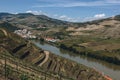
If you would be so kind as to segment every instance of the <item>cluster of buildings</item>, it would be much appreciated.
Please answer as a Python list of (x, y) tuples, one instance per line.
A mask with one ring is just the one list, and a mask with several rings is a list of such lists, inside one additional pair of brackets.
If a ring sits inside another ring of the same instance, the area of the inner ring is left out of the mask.
[(58, 41), (58, 39), (50, 38), (45, 38), (46, 41), (50, 42), (54, 42)]
[[(18, 30), (15, 30), (14, 33), (15, 33), (22, 37), (26, 39), (36, 39), (37, 37), (36, 36), (32, 34), (32, 32), (26, 29), (22, 29)], [(48, 42), (56, 42), (61, 40), (49, 37), (44, 37), (44, 40)]]
[(19, 35), (24, 38), (29, 39), (35, 39), (37, 37), (31, 33), (33, 32), (26, 30), (28, 29), (24, 29), (20, 30), (16, 30), (13, 32)]

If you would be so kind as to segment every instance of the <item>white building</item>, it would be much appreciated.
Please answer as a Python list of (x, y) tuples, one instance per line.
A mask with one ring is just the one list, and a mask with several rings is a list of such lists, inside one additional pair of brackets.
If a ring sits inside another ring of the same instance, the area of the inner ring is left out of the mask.
[(36, 36), (31, 33), (33, 32), (26, 30), (28, 29), (25, 29), (21, 30), (16, 30), (13, 32), (19, 35), (24, 38), (34, 38), (35, 40)]

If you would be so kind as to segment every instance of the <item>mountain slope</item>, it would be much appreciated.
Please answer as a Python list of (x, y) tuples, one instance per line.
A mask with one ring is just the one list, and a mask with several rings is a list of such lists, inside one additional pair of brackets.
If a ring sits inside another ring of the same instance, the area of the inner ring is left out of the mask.
[(10, 31), (14, 32), (16, 30), (21, 29), (19, 28), (14, 25), (7, 22), (1, 22), (0, 24), (0, 28), (4, 28)]
[[(1, 73), (0, 72), (0, 76), (2, 76), (5, 74), (1, 74), (4, 72), (7, 72), (2, 68), (4, 68), (4, 64), (6, 64), (11, 73), (5, 76), (9, 79), (15, 79), (19, 80), (21, 77), (19, 76), (25, 77), (24, 75), (26, 75), (28, 79), (29, 80), (30, 78), (35, 80), (38, 79), (45, 78), (48, 80), (52, 80), (50, 79), (57, 80), (77, 80), (87, 80), (85, 79), (92, 80), (104, 80), (104, 77), (99, 73), (93, 69), (87, 67), (77, 63), (63, 58), (53, 54), (47, 51), (42, 51), (44, 50), (40, 49), (34, 45), (29, 41), (27, 41), (23, 39), (15, 34), (7, 31), (3, 29), (0, 29), (0, 49), (0, 69), (3, 72)], [(6, 63), (4, 62), (5, 60), (6, 62)], [(16, 72), (17, 74), (15, 74)], [(19, 75), (17, 76), (15, 75)]]
[(102, 37), (106, 37), (107, 39), (107, 37), (112, 38), (120, 38), (120, 30), (119, 32), (120, 28), (120, 16), (119, 18), (120, 15), (117, 15), (117, 16), (109, 18), (99, 20), (89, 21), (91, 22), (79, 23), (75, 23), (73, 24), (78, 26), (76, 27), (67, 27), (69, 28), (65, 30), (70, 31), (74, 31), (69, 35), (89, 35)]
[[(64, 26), (68, 24), (66, 23), (68, 22), (59, 20), (51, 18), (50, 18), (44, 15), (34, 15), (30, 13), (24, 13), (14, 14), (4, 13), (0, 13), (0, 21), (6, 21), (13, 24), (20, 24), (21, 25), (30, 27), (35, 28), (41, 26), (51, 27)], [(18, 27), (20, 26), (18, 25), (17, 25)]]

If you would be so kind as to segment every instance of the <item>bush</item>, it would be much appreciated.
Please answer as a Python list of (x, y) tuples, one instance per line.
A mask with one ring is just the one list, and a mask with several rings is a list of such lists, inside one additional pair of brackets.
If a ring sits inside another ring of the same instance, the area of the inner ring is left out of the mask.
[(28, 80), (28, 76), (24, 74), (23, 73), (20, 77), (21, 80)]
[(44, 38), (40, 38), (40, 41), (43, 42), (45, 41)]

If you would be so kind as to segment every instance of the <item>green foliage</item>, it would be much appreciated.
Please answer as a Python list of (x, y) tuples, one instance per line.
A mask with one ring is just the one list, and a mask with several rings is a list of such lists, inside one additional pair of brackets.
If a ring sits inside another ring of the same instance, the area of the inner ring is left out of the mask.
[(6, 67), (6, 76), (8, 77), (12, 72), (12, 70), (8, 67)]
[(40, 41), (43, 42), (45, 41), (44, 38), (40, 38)]
[(20, 76), (20, 79), (23, 80), (28, 80), (29, 79), (27, 75), (23, 74)]
[(44, 31), (48, 30), (48, 28), (47, 28), (40, 28), (35, 30)]
[[(110, 52), (100, 51), (95, 51), (87, 49), (84, 47), (77, 47), (76, 45), (76, 47), (72, 45), (73, 46), (69, 46), (64, 44), (60, 44), (60, 46), (59, 47), (66, 50), (70, 51), (77, 54), (82, 55), (89, 57), (98, 59), (106, 61), (110, 63), (111, 63), (115, 64), (120, 65), (120, 59), (118, 58), (114, 55), (115, 56), (112, 55), (113, 53), (110, 54)], [(114, 51), (115, 53), (115, 51), (118, 52), (120, 51), (119, 49), (118, 49)], [(117, 53), (116, 54), (117, 56)]]
[(103, 25), (107, 28), (112, 27), (111, 25)]
[(0, 28), (4, 28), (10, 31), (13, 31), (18, 29), (20, 29), (15, 26), (7, 22), (2, 23), (0, 24)]
[(116, 20), (120, 21), (120, 15), (116, 15), (118, 16), (115, 16), (115, 20)]
[(5, 36), (3, 32), (0, 30), (0, 37), (4, 37)]

